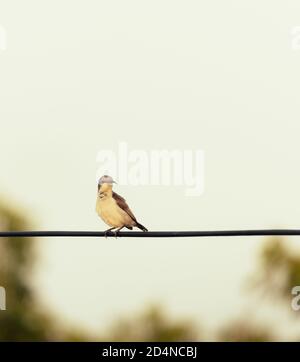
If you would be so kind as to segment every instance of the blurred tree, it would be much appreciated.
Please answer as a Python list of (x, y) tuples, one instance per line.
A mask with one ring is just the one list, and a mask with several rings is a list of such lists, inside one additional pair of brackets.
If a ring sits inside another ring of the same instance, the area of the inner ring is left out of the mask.
[(190, 341), (197, 340), (197, 334), (191, 323), (186, 321), (174, 322), (169, 320), (164, 313), (162, 309), (157, 306), (153, 306), (148, 309), (136, 317), (132, 318), (119, 320), (111, 329), (103, 339), (107, 341), (144, 341), (148, 342), (153, 341), (157, 342), (170, 341)]
[(280, 238), (270, 238), (267, 242), (264, 248), (262, 249), (259, 260), (259, 266), (258, 270), (252, 279), (252, 285), (255, 291), (263, 291), (266, 296), (271, 297), (274, 301), (274, 296), (278, 301), (278, 296), (282, 301), (286, 302), (287, 299), (291, 300), (291, 291), (294, 286), (300, 285), (300, 253), (293, 250)]
[[(294, 287), (300, 285), (300, 253), (292, 249), (283, 238), (273, 237), (267, 240), (260, 252), (258, 262), (258, 266), (253, 274), (250, 278), (250, 283), (247, 283), (248, 289), (252, 296), (258, 296), (266, 301), (266, 306), (273, 308), (277, 305), (278, 311), (282, 311), (292, 312), (291, 303), (293, 297), (291, 292)], [(222, 328), (218, 334), (218, 339), (228, 341), (273, 341), (277, 339), (274, 330), (253, 322), (253, 314), (249, 318), (237, 320)], [(293, 313), (293, 317), (300, 314)]]
[[(31, 284), (31, 277), (35, 260), (34, 243), (31, 238), (0, 238), (0, 285), (6, 289), (6, 311), (0, 311), (0, 341), (30, 341), (74, 339), (81, 339), (84, 337), (78, 331), (70, 332), (58, 327), (51, 316), (42, 309), (37, 300)], [(0, 204), (0, 230), (10, 231), (21, 230), (29, 230), (29, 225), (27, 218), (22, 214), (5, 205)]]
[(230, 342), (263, 342), (272, 341), (275, 339), (271, 332), (272, 331), (264, 326), (262, 326), (254, 323), (247, 320), (240, 319), (230, 323), (230, 324), (220, 329), (220, 330), (217, 334), (217, 338), (219, 341)]

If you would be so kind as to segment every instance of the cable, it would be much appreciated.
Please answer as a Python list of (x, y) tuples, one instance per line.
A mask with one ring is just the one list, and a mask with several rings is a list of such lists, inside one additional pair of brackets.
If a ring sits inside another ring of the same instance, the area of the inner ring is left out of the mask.
[[(241, 236), (274, 236), (279, 235), (283, 236), (294, 235), (300, 235), (300, 229), (265, 229), (261, 230), (230, 230), (208, 231), (151, 231), (147, 232), (133, 231), (125, 231), (119, 232), (118, 237), (128, 237), (141, 238), (139, 237), (153, 238), (196, 237), (218, 237)], [(0, 238), (7, 237), (78, 237), (104, 237), (106, 232), (100, 231), (2, 231), (0, 234)], [(115, 237), (114, 232), (110, 232), (106, 235), (110, 237)]]

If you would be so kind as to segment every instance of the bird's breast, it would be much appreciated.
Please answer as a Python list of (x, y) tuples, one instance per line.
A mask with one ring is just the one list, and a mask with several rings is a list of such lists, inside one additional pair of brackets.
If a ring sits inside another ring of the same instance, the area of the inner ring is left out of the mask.
[(98, 214), (105, 223), (110, 226), (115, 227), (119, 227), (124, 225), (124, 217), (118, 206), (113, 198), (111, 197), (102, 198), (98, 197), (97, 199), (96, 210)]

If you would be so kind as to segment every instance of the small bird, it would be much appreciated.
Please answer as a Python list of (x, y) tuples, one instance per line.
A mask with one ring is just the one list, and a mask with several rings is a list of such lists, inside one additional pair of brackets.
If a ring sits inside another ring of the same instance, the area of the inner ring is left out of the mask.
[(117, 183), (110, 176), (104, 175), (99, 179), (98, 186), (98, 192), (96, 206), (96, 211), (101, 218), (105, 223), (111, 227), (105, 231), (105, 237), (107, 237), (107, 233), (115, 228), (115, 236), (117, 236), (120, 230), (121, 230), (125, 227), (131, 230), (134, 226), (138, 228), (145, 232), (148, 231), (147, 228), (140, 224), (136, 219), (134, 215), (128, 206), (124, 198), (119, 195), (112, 190), (113, 183)]

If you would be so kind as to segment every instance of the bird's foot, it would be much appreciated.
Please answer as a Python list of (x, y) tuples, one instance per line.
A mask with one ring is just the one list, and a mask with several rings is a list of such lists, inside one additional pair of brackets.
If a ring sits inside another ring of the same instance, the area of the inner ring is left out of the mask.
[(105, 230), (104, 233), (105, 238), (107, 238), (109, 232), (113, 230), (115, 228), (112, 228)]
[(123, 226), (114, 231), (114, 232), (116, 239), (119, 234), (120, 230), (121, 230), (126, 226)]

